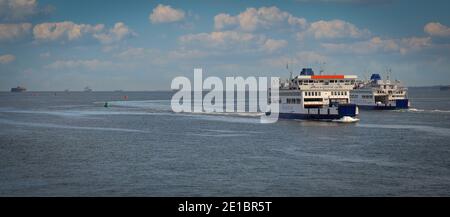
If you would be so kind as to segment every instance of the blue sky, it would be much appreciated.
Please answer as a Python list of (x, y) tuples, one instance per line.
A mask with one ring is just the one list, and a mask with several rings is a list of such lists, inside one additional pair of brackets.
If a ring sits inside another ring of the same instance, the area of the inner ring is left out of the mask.
[(303, 67), (324, 68), (326, 73), (333, 74), (338, 73), (355, 74), (363, 78), (373, 72), (382, 73), (389, 67), (392, 71), (392, 76), (411, 86), (450, 84), (450, 5), (449, 1), (359, 0), (226, 1), (206, 1), (94, 0), (65, 1), (43, 0), (0, 0), (0, 90), (9, 90), (12, 86), (22, 85), (31, 90), (80, 90), (89, 85), (95, 90), (168, 90), (173, 77), (181, 75), (191, 77), (194, 67), (203, 67), (205, 76), (288, 76), (285, 66), (288, 61), (296, 74)]

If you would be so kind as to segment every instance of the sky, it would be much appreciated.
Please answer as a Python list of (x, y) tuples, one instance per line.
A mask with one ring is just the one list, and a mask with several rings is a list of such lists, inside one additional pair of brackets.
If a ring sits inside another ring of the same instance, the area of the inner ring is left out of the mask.
[(204, 76), (217, 76), (223, 78), (227, 76), (267, 76), (288, 77), (287, 63), (294, 74), (298, 74), (303, 67), (311, 67), (317, 72), (322, 69), (325, 74), (353, 74), (362, 79), (370, 77), (370, 73), (379, 73), (386, 77), (386, 70), (391, 69), (390, 77), (402, 81), (409, 86), (420, 86), (450, 84), (450, 1), (444, 0), (427, 1), (401, 0), (301, 0), (272, 1), (194, 0), (189, 1), (115, 0), (0, 0), (0, 91), (7, 91), (12, 87), (20, 85), (36, 91), (81, 90), (88, 85), (94, 90), (170, 90), (171, 80), (177, 76), (193, 77), (193, 68), (202, 68)]

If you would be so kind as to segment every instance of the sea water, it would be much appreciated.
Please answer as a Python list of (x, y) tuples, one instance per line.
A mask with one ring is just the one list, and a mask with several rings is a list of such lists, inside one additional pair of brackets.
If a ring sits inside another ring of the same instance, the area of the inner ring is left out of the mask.
[[(432, 88), (410, 88), (411, 109), (396, 111), (360, 111), (360, 123), (348, 124), (328, 122), (281, 120), (273, 124), (260, 123), (259, 113), (225, 113), (219, 114), (173, 113), (170, 108), (171, 92), (48, 92), (0, 93), (0, 196), (428, 196), (450, 196), (450, 92)], [(110, 107), (103, 107), (106, 101)]]

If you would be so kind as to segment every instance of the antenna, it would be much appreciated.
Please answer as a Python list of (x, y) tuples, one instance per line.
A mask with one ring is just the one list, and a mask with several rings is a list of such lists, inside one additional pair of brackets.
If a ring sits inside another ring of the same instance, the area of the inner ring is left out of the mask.
[(292, 78), (293, 75), (292, 70), (289, 69), (289, 62), (287, 62), (286, 67), (286, 68), (290, 74), (290, 80), (292, 80), (293, 76)]
[(323, 74), (326, 62), (322, 62), (318, 64), (320, 64), (319, 76), (320, 75), (322, 75)]
[(391, 70), (391, 68), (389, 68), (387, 74), (388, 72), (387, 76), (387, 80), (390, 80)]

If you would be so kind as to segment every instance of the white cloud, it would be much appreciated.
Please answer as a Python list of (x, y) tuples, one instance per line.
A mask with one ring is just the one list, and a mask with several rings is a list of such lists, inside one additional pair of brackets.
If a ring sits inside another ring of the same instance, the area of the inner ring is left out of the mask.
[(214, 17), (214, 21), (215, 29), (216, 29), (220, 30), (225, 28), (226, 27), (231, 25), (235, 25), (239, 23), (239, 22), (238, 18), (230, 15), (228, 14), (223, 13), (219, 14)]
[(424, 26), (424, 31), (431, 36), (447, 37), (450, 36), (450, 29), (449, 27), (437, 22), (430, 22)]
[(135, 59), (144, 57), (146, 53), (146, 50), (143, 48), (129, 48), (117, 54), (116, 57), (118, 57), (124, 59)]
[(10, 41), (15, 39), (24, 37), (25, 35), (29, 34), (32, 26), (30, 23), (22, 23), (18, 24), (0, 24), (0, 41)]
[(250, 33), (246, 33), (234, 31), (215, 31), (217, 32), (206, 33), (190, 34), (179, 37), (179, 41), (183, 43), (188, 43), (199, 42), (205, 46), (216, 47), (220, 47), (227, 48), (227, 46), (234, 44), (246, 44), (251, 42), (255, 42), (259, 41), (264, 40), (264, 36), (258, 36)]
[(138, 48), (130, 47), (118, 53), (118, 54), (114, 56), (121, 60), (129, 62), (134, 62), (140, 64), (145, 63), (146, 67), (150, 64), (155, 65), (164, 65), (173, 63), (173, 61), (177, 61), (178, 64), (180, 64), (182, 60), (189, 60), (201, 58), (209, 56), (213, 54), (212, 52), (193, 49), (180, 48), (173, 50), (167, 51), (163, 51), (155, 49), (143, 48)]
[(432, 41), (430, 37), (410, 37), (408, 38), (402, 38), (400, 41), (401, 46), (400, 51), (403, 54), (414, 51), (419, 51), (425, 48), (429, 48), (433, 46)]
[(282, 48), (284, 47), (289, 43), (285, 40), (281, 40), (269, 39), (265, 41), (263, 45), (263, 50), (269, 52), (273, 52)]
[(95, 33), (100, 32), (104, 29), (104, 25), (102, 24), (95, 25), (95, 26), (87, 24), (77, 24), (70, 21), (66, 21), (64, 22), (47, 23), (43, 23), (36, 25), (33, 29), (33, 34), (35, 39), (43, 41), (62, 40), (68, 40), (70, 41), (81, 38), (84, 35), (89, 33), (91, 34)]
[(209, 55), (209, 53), (205, 51), (197, 50), (182, 49), (179, 49), (171, 51), (168, 54), (168, 59), (192, 59), (201, 58), (205, 57)]
[(104, 44), (108, 44), (122, 40), (129, 36), (136, 35), (131, 29), (122, 22), (117, 22), (110, 30), (106, 30), (104, 24), (91, 25), (89, 24), (77, 24), (70, 21), (66, 21), (64, 22), (46, 23), (42, 23), (37, 25), (33, 28), (33, 32), (34, 38), (38, 41), (73, 41), (81, 38), (85, 36), (89, 36), (94, 38), (98, 40)]
[(236, 31), (214, 31), (216, 32), (206, 33), (190, 34), (179, 37), (179, 41), (184, 45), (194, 45), (206, 48), (213, 48), (225, 50), (233, 50), (242, 52), (243, 51), (263, 51), (269, 53), (273, 52), (282, 48), (287, 45), (287, 40), (278, 40), (272, 39), (260, 34), (255, 34), (246, 32)]
[(30, 16), (35, 15), (38, 11), (37, 5), (38, 5), (36, 0), (0, 0), (0, 18), (8, 20), (22, 20)]
[(112, 43), (115, 42), (120, 41), (127, 37), (137, 35), (131, 29), (122, 22), (119, 22), (115, 24), (113, 28), (112, 28), (106, 32), (102, 33), (96, 33), (94, 34), (94, 38), (98, 39), (101, 43), (106, 44)]
[(351, 43), (322, 43), (321, 46), (326, 49), (327, 52), (346, 54), (363, 54), (386, 53), (398, 53), (405, 54), (414, 51), (418, 51), (425, 48), (432, 47), (431, 38), (427, 37), (424, 38), (414, 37), (398, 39), (382, 39), (379, 37), (374, 37), (369, 40)]
[(89, 60), (59, 60), (45, 66), (45, 68), (50, 69), (56, 70), (71, 69), (82, 69), (90, 71), (93, 71), (105, 69), (109, 69), (114, 68), (114, 64), (110, 61), (106, 61), (95, 59), (91, 59)]
[(47, 58), (51, 56), (51, 53), (49, 52), (43, 52), (45, 53), (41, 53), (38, 55), (42, 58)]
[(367, 37), (371, 33), (366, 29), (358, 29), (355, 25), (345, 21), (341, 20), (334, 20), (328, 21), (320, 20), (310, 24), (306, 31), (299, 32), (297, 35), (299, 39), (303, 39), (308, 36), (312, 36), (316, 39), (327, 39), (348, 38), (360, 38)]
[(327, 61), (327, 57), (323, 55), (313, 51), (302, 51), (304, 52), (299, 52), (297, 53), (293, 56), (284, 56), (272, 58), (270, 58), (263, 60), (263, 63), (266, 63), (277, 68), (286, 67), (286, 63), (290, 65), (290, 68), (298, 66), (304, 67), (306, 66), (317, 65), (319, 64)]
[(379, 52), (381, 51), (386, 52), (392, 51), (397, 52), (400, 48), (397, 42), (393, 40), (385, 40), (378, 37), (374, 37), (369, 40), (351, 43), (322, 43), (321, 45), (329, 52), (337, 53), (354, 54), (369, 54)]
[(235, 16), (223, 13), (219, 14), (214, 17), (215, 24), (215, 28), (218, 30), (224, 29), (228, 27), (233, 27), (238, 26), (241, 30), (248, 31), (254, 31), (260, 28), (266, 29), (273, 27), (277, 25), (288, 24), (292, 26), (298, 26), (302, 28), (306, 26), (307, 22), (304, 18), (299, 18), (294, 16), (287, 12), (282, 11), (276, 7), (272, 6), (273, 7), (262, 7), (257, 9), (255, 8), (248, 8), (243, 12)]
[(14, 55), (8, 54), (4, 55), (0, 55), (0, 64), (7, 64), (11, 62), (15, 61), (15, 59), (16, 59)]
[(185, 13), (183, 10), (177, 9), (172, 8), (170, 5), (164, 5), (160, 4), (155, 8), (154, 8), (152, 13), (149, 16), (149, 20), (153, 23), (163, 23), (176, 22), (181, 20), (185, 18)]
[(40, 7), (37, 0), (0, 0), (0, 20), (11, 22), (9, 21), (20, 21), (29, 20), (29, 19), (40, 15), (44, 15), (49, 13), (53, 11), (54, 7), (50, 5), (45, 5), (44, 7)]

